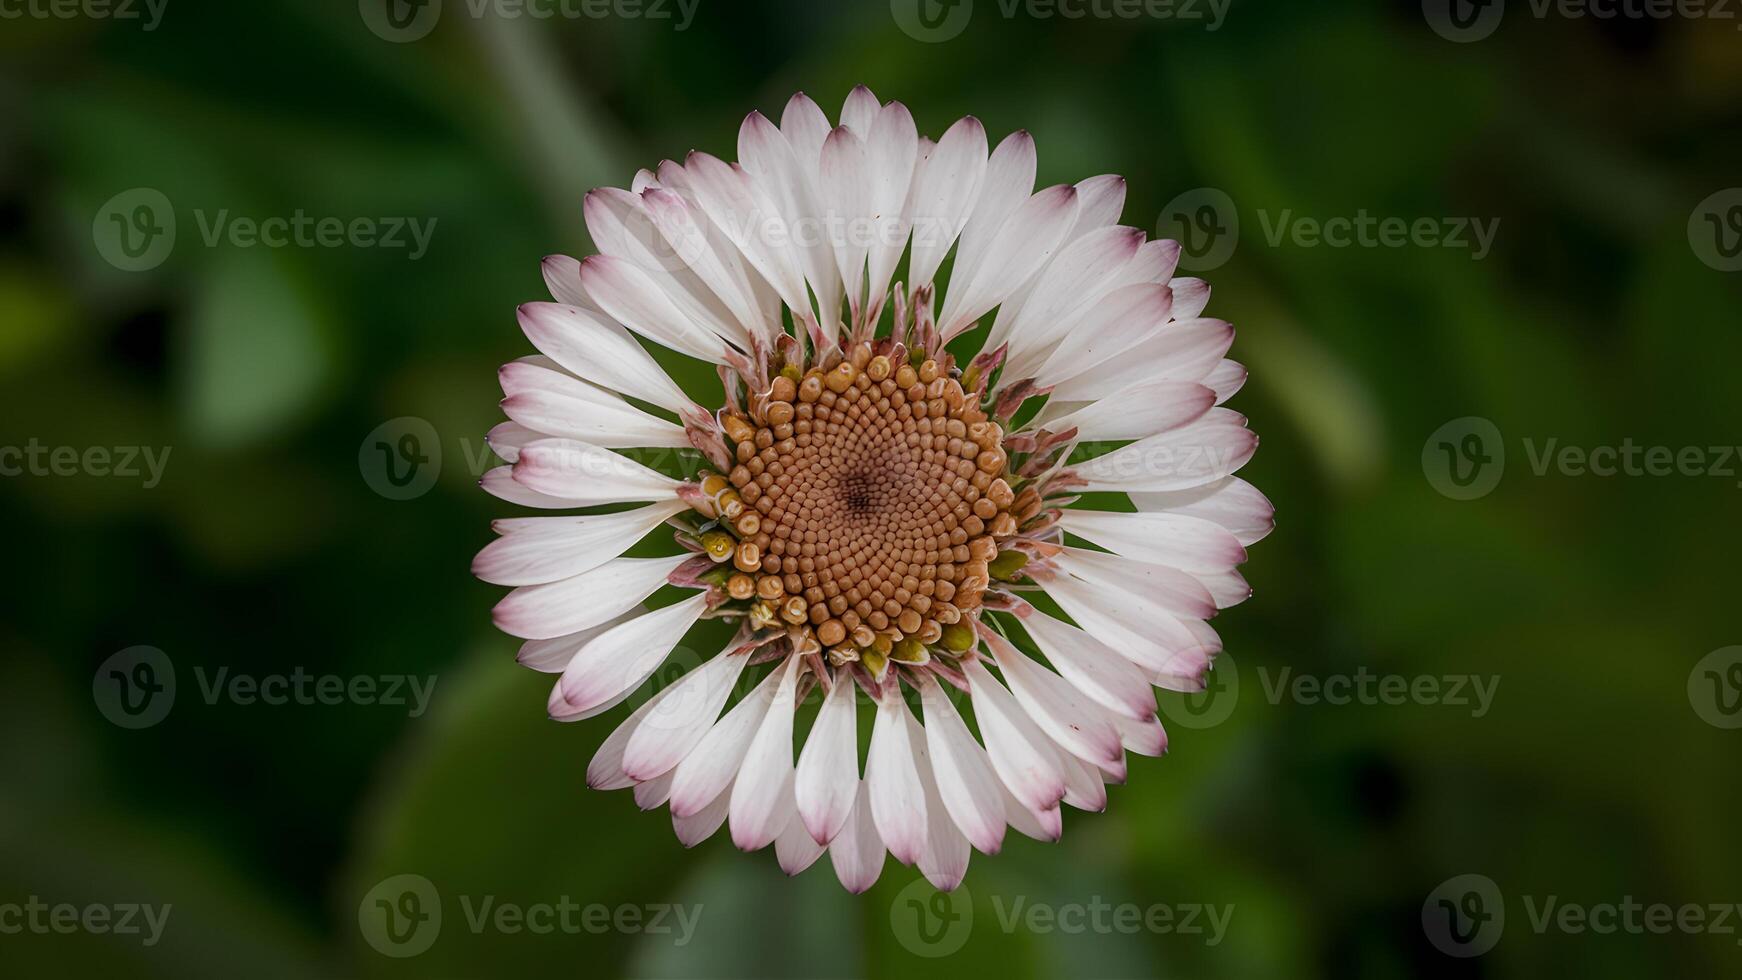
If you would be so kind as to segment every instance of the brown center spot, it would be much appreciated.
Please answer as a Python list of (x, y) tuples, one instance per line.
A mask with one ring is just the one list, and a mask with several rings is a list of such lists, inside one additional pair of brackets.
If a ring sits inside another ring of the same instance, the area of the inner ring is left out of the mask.
[[(840, 659), (854, 659), (863, 647), (884, 651), (909, 636), (929, 645), (980, 603), (989, 579), (987, 563), (999, 553), (996, 539), (1016, 531), (1001, 431), (936, 361), (897, 365), (862, 344), (846, 360), (837, 355), (823, 366), (777, 378), (750, 418), (727, 421), (738, 461), (728, 477), (747, 507), (731, 523), (740, 540), (732, 560), (754, 584), (753, 599), (793, 627), (809, 630)], [(740, 579), (734, 595), (750, 593), (750, 583)]]

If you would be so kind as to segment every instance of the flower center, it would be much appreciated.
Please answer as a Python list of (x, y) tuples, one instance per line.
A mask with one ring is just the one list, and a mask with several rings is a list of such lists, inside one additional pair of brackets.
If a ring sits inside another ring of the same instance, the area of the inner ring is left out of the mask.
[(1001, 431), (937, 360), (910, 363), (889, 343), (880, 355), (868, 343), (802, 373), (793, 367), (775, 378), (766, 397), (752, 398), (749, 417), (725, 420), (738, 462), (727, 477), (737, 496), (723, 507), (725, 524), (737, 538), (728, 593), (761, 606), (751, 613), (813, 635), (836, 663), (859, 659), (868, 650), (887, 655), (907, 638), (929, 645), (981, 603), (999, 538), (1016, 532)]

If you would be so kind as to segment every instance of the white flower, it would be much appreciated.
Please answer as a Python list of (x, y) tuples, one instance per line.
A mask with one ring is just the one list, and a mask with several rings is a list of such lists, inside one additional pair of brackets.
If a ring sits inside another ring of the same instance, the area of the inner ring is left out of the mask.
[[(856, 88), (835, 127), (808, 97), (794, 96), (778, 125), (753, 112), (741, 127), (738, 164), (700, 153), (587, 196), (585, 214), (600, 255), (544, 263), (554, 302), (523, 306), (520, 325), (540, 353), (501, 369), (508, 421), (490, 434), (506, 465), (485, 476), (484, 489), (508, 502), (549, 511), (634, 503), (613, 513), (504, 519), (473, 567), (482, 580), (515, 588), (494, 611), (500, 628), (525, 640), (521, 662), (559, 676), (548, 709), (561, 721), (593, 717), (627, 700), (703, 617), (739, 623), (731, 646), (641, 704), (604, 743), (587, 771), (594, 788), (632, 788), (643, 809), (669, 803), (677, 836), (690, 847), (726, 824), (742, 849), (774, 846), (782, 868), (796, 875), (828, 850), (843, 886), (861, 893), (880, 876), (885, 850), (946, 890), (963, 880), (971, 849), (995, 854), (1007, 828), (1047, 841), (1061, 835), (1061, 803), (1098, 811), (1127, 772), (1126, 752), (1159, 756), (1167, 745), (1151, 687), (1197, 691), (1222, 644), (1205, 620), (1249, 595), (1236, 567), (1273, 525), (1269, 501), (1234, 474), (1251, 456), (1258, 440), (1223, 403), (1244, 383), (1245, 369), (1226, 358), (1233, 328), (1201, 315), (1210, 295), (1203, 281), (1173, 278), (1179, 246), (1118, 224), (1125, 181), (1108, 175), (1034, 192), (1035, 144), (1020, 131), (991, 150), (979, 121), (965, 117), (934, 142), (919, 137), (907, 108)], [(724, 384), (718, 412), (695, 402), (659, 368), (642, 340), (715, 365)], [(611, 450), (630, 448), (694, 449), (708, 462), (700, 479), (681, 482)], [(664, 524), (686, 551), (667, 559), (619, 557)], [(991, 317), (982, 353), (963, 366), (944, 347)], [(1078, 509), (1076, 493), (1127, 493), (1134, 511)], [(666, 584), (697, 590), (687, 599), (645, 612), (641, 603)], [(875, 716), (861, 777), (857, 718), (862, 701)], [(795, 745), (795, 714), (815, 712), (804, 745)], [(1043, 591), (1070, 622), (1028, 602)], [(948, 287), (933, 280), (953, 253)]]

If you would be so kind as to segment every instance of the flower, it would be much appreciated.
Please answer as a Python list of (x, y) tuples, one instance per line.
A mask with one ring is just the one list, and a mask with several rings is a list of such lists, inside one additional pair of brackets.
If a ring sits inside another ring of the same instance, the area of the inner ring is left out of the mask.
[[(1228, 322), (1203, 317), (1209, 286), (1173, 275), (1180, 246), (1119, 224), (1126, 184), (1110, 175), (1034, 192), (1035, 142), (1019, 131), (991, 150), (980, 122), (964, 117), (934, 142), (920, 138), (907, 108), (856, 88), (835, 125), (802, 93), (788, 103), (779, 126), (753, 112), (740, 129), (738, 164), (698, 152), (587, 196), (584, 213), (599, 256), (546, 259), (543, 272), (556, 302), (522, 306), (519, 324), (540, 353), (501, 369), (507, 417), (489, 441), (507, 463), (483, 477), (484, 489), (510, 503), (554, 511), (634, 503), (614, 512), (504, 519), (473, 565), (480, 579), (515, 589), (494, 610), (499, 628), (525, 640), (520, 662), (560, 676), (548, 704), (557, 720), (589, 719), (629, 699), (701, 618), (735, 621), (738, 634), (726, 648), (646, 700), (605, 740), (586, 772), (594, 789), (630, 788), (644, 810), (668, 803), (678, 838), (691, 847), (724, 825), (745, 851), (773, 844), (783, 870), (795, 875), (828, 851), (842, 885), (861, 893), (879, 878), (886, 851), (944, 890), (961, 883), (972, 849), (997, 853), (1008, 827), (1043, 841), (1061, 836), (1061, 804), (1098, 811), (1127, 772), (1126, 752), (1160, 756), (1168, 746), (1152, 689), (1199, 690), (1221, 642), (1205, 620), (1250, 594), (1236, 567), (1273, 525), (1269, 501), (1234, 475), (1257, 447), (1243, 417), (1221, 406), (1244, 382)], [(665, 374), (642, 341), (715, 365), (723, 407), (701, 405)], [(679, 480), (612, 450), (676, 450), (703, 460), (695, 479)], [(667, 558), (619, 557), (665, 524), (684, 551)], [(649, 612), (642, 603), (667, 584), (694, 591)], [(963, 365), (954, 354), (988, 320), (981, 352)], [(860, 705), (875, 715), (860, 777)], [(1081, 507), (1089, 492), (1131, 507)], [(800, 748), (794, 721), (815, 714)], [(936, 278), (954, 250), (948, 286)]]

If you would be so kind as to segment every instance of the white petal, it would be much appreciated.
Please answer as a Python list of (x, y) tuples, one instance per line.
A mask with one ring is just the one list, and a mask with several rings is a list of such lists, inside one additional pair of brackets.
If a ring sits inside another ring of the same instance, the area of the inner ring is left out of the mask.
[(633, 789), (633, 796), (638, 807), (644, 811), (653, 810), (665, 804), (669, 798), (672, 778), (668, 775), (648, 781), (637, 783)]
[[(721, 263), (706, 235), (679, 219), (676, 209), (682, 209), (682, 197), (670, 190), (654, 187), (637, 194), (614, 188), (601, 188), (585, 195), (584, 212), (589, 229), (603, 256), (628, 263), (642, 274), (661, 302), (645, 296), (644, 315), (660, 318), (660, 328), (673, 338), (689, 332), (687, 327), (692, 324), (745, 350), (750, 347), (748, 324), (738, 316), (700, 270), (713, 269), (716, 282), (723, 282)], [(590, 259), (582, 262), (582, 281), (589, 294), (608, 311), (613, 309), (612, 298), (593, 292), (599, 279), (589, 276)], [(686, 322), (677, 326), (659, 312), (666, 303)], [(712, 353), (718, 345), (707, 341), (702, 348)]]
[[(1010, 366), (1013, 377), (1033, 376), (1043, 386), (1074, 377), (1123, 354), (1163, 327), (1172, 311), (1171, 288), (1157, 284), (1137, 284), (1116, 289), (1101, 296), (1092, 307), (1067, 324), (1063, 338), (1044, 356), (1028, 356)], [(1054, 395), (1065, 400), (1090, 400), (1131, 386), (1125, 383), (1118, 388), (1103, 384), (1084, 395), (1074, 390), (1067, 396)]]
[(714, 724), (750, 658), (747, 654), (722, 653), (683, 677), (660, 692), (660, 707), (645, 718), (624, 750), (624, 771), (631, 778), (639, 780), (653, 779), (671, 772), (698, 745)]
[(667, 582), (669, 575), (692, 556), (685, 554), (667, 558), (645, 559), (618, 558), (584, 573), (556, 582), (519, 588), (503, 599), (493, 610), (493, 619), (498, 628), (512, 636), (534, 640), (555, 638), (593, 628), (632, 609)]
[(1106, 591), (1131, 595), (1143, 604), (1146, 611), (1151, 606), (1181, 619), (1208, 619), (1217, 611), (1213, 599), (1198, 581), (1176, 568), (1135, 560), (1104, 552), (1066, 547), (1052, 559), (1055, 567)]
[(729, 810), (730, 791), (729, 787), (702, 809), (688, 816), (680, 816), (674, 811), (672, 817), (675, 834), (684, 848), (692, 848), (709, 838), (724, 824)]
[(1036, 811), (1055, 808), (1065, 793), (1065, 781), (1048, 741), (1007, 690), (976, 660), (963, 665), (968, 679), (976, 717), (992, 766), (1002, 782), (1026, 810)]
[(718, 335), (695, 322), (687, 311), (681, 309), (647, 272), (628, 260), (599, 254), (582, 261), (581, 278), (587, 293), (613, 318), (636, 333), (670, 349), (716, 364), (725, 364), (726, 341)]
[(1150, 513), (1165, 512), (1208, 520), (1228, 529), (1242, 545), (1249, 547), (1265, 537), (1274, 529), (1275, 508), (1263, 494), (1250, 484), (1236, 477), (1228, 478), (1185, 491), (1131, 494), (1131, 499), (1139, 511)]
[(891, 102), (880, 110), (872, 125), (866, 148), (871, 181), (869, 214), (875, 231), (868, 258), (867, 294), (871, 298), (866, 313), (866, 322), (875, 322), (887, 295), (901, 256), (906, 249), (911, 227), (911, 216), (905, 211), (918, 163), (919, 142), (914, 120), (906, 107), (898, 102)]
[(1062, 185), (1038, 192), (1021, 205), (998, 230), (976, 262), (959, 264), (952, 274), (950, 290), (938, 321), (941, 335), (950, 339), (963, 331), (1029, 281), (1061, 245), (1076, 216), (1076, 191), (1072, 186)]
[(1059, 673), (1074, 687), (1108, 710), (1137, 720), (1155, 715), (1155, 699), (1146, 675), (1137, 666), (1091, 635), (1042, 613), (1038, 612), (1023, 619), (1022, 624), (1041, 652)]
[(917, 288), (932, 282), (943, 259), (960, 235), (977, 198), (988, 164), (988, 148), (985, 130), (976, 118), (966, 117), (952, 125), (918, 167), (910, 196), (913, 239), (908, 287)]
[[(658, 365), (651, 356), (623, 327), (581, 309), (549, 303), (532, 303), (519, 308), (519, 321), (523, 331), (534, 346), (580, 378), (682, 415), (694, 409), (694, 404)], [(580, 275), (578, 263), (574, 275)]]
[(1186, 277), (1171, 280), (1170, 285), (1176, 295), (1176, 318), (1182, 321), (1198, 317), (1206, 307), (1211, 296), (1211, 288), (1205, 281), (1196, 278)]
[(1003, 304), (984, 347), (989, 350), (1009, 342), (1013, 377), (1022, 377), (1065, 337), (1075, 323), (1114, 289), (1118, 272), (1133, 259), (1143, 242), (1143, 232), (1132, 228), (1116, 227), (1098, 230), (1062, 248), (1057, 255), (1035, 279), (1030, 289)]
[(758, 310), (755, 292), (735, 254), (736, 248), (713, 228), (706, 215), (690, 207), (680, 194), (666, 190), (648, 190), (642, 197), (648, 211), (666, 242), (697, 280), (700, 299), (718, 321), (709, 328), (748, 350), (753, 333), (759, 339), (769, 338), (771, 326)]
[(862, 138), (869, 132), (881, 104), (875, 95), (867, 86), (860, 84), (852, 89), (845, 101), (840, 118), (842, 125), (852, 127)]
[(594, 790), (613, 790), (632, 787), (636, 781), (628, 776), (623, 767), (624, 752), (630, 740), (644, 719), (655, 710), (657, 705), (670, 691), (669, 687), (658, 692), (628, 716), (600, 745), (589, 764), (586, 774), (587, 785)]
[(1072, 756), (1067, 752), (1060, 752), (1060, 761), (1067, 778), (1067, 792), (1064, 801), (1075, 808), (1091, 812), (1101, 812), (1106, 809), (1108, 798), (1101, 770)]
[(942, 806), (974, 847), (986, 854), (996, 854), (1001, 848), (1005, 827), (1000, 784), (983, 747), (976, 741), (940, 683), (927, 677), (921, 682), (922, 702), (929, 755)]
[(557, 303), (595, 313), (602, 313), (585, 293), (579, 278), (580, 261), (565, 255), (546, 256), (541, 265), (541, 270), (548, 289)]
[(593, 638), (620, 623), (641, 615), (645, 610), (639, 607), (635, 607), (614, 618), (589, 629), (555, 638), (528, 641), (522, 645), (516, 661), (523, 666), (545, 673), (562, 673), (577, 651)]
[(733, 790), (729, 822), (734, 844), (745, 851), (757, 850), (773, 842), (796, 815), (793, 792), (793, 718), (796, 707), (796, 687), (802, 660), (795, 655), (780, 669), (781, 681), (770, 707), (750, 744)]
[(483, 548), (472, 564), (472, 573), (483, 581), (506, 586), (537, 585), (561, 580), (583, 573), (615, 558), (689, 505), (679, 500), (671, 500), (632, 510), (600, 515), (505, 519), (494, 523), (502, 537)]
[(744, 169), (703, 153), (690, 153), (684, 171), (690, 176), (698, 204), (716, 227), (740, 250), (748, 262), (777, 292), (782, 302), (793, 311), (805, 311), (809, 306), (802, 269), (796, 249), (791, 245), (791, 232), (774, 203)]
[(851, 129), (843, 125), (831, 132), (822, 149), (819, 171), (820, 190), (829, 221), (823, 231), (830, 243), (837, 270), (856, 320), (861, 307), (865, 263), (869, 248), (868, 230), (862, 225), (869, 213), (870, 174), (864, 140)]
[(513, 470), (514, 480), (534, 491), (572, 501), (574, 506), (588, 506), (619, 503), (664, 501), (675, 497), (679, 482), (626, 457), (580, 440), (553, 438), (530, 443), (523, 447)]
[[(1248, 461), (1257, 449), (1258, 437), (1246, 427), (1244, 417), (1223, 408), (1216, 408), (1194, 423), (1133, 443), (1114, 452), (1075, 464), (1073, 468), (1085, 482), (1085, 491), (1146, 492), (1184, 490), (1210, 483), (1234, 473)], [(534, 448), (530, 446), (523, 453), (530, 453)]]
[(522, 361), (506, 365), (498, 372), (506, 397), (501, 404), (506, 414), (517, 423), (552, 436), (573, 438), (606, 448), (643, 447), (691, 448), (691, 444), (683, 427), (644, 412), (615, 395), (561, 371)]
[(874, 885), (881, 873), (885, 858), (885, 848), (878, 834), (870, 809), (868, 785), (861, 780), (848, 820), (832, 841), (829, 848), (831, 861), (841, 885), (851, 894), (861, 894)]
[(1152, 716), (1144, 720), (1135, 722), (1117, 717), (1112, 718), (1115, 725), (1120, 731), (1123, 746), (1129, 751), (1146, 756), (1159, 756), (1166, 753), (1168, 744), (1167, 734), (1158, 717)]
[(1248, 377), (1248, 372), (1245, 366), (1235, 361), (1224, 359), (1200, 382), (1215, 392), (1216, 404), (1222, 404), (1227, 401), (1243, 387)]
[(970, 215), (962, 231), (953, 280), (964, 283), (963, 271), (977, 268), (985, 258), (990, 245), (1006, 223), (1033, 194), (1037, 167), (1037, 153), (1032, 135), (1025, 131), (1018, 131), (1010, 134), (992, 151)]
[(944, 806), (930, 760), (926, 734), (910, 713), (905, 718), (910, 743), (914, 748), (915, 765), (924, 794), (927, 818), (926, 838), (917, 860), (918, 867), (927, 880), (939, 891), (951, 891), (960, 885), (966, 874), (971, 856), (969, 841), (958, 828)]
[(782, 676), (782, 671), (769, 671), (761, 683), (712, 727), (699, 745), (674, 769), (674, 781), (671, 805), (674, 815), (686, 816), (698, 812), (730, 785), (738, 773), (746, 753), (768, 710)]
[[(1071, 344), (1061, 344), (1058, 352), (1059, 362), (1045, 366), (1037, 375), (1037, 383), (1054, 387), (1053, 397), (1065, 401), (1091, 401), (1141, 382), (1157, 380), (1200, 381), (1218, 364), (1233, 342), (1235, 330), (1225, 321), (1209, 319), (1180, 319), (1179, 299), (1169, 286), (1172, 321), (1147, 333), (1097, 332), (1097, 350), (1074, 352)], [(1107, 356), (1099, 360), (1091, 354)]]
[(1048, 595), (1085, 631), (1151, 673), (1177, 672), (1206, 658), (1201, 638), (1182, 621), (1149, 604), (1143, 603), (1128, 593), (1109, 593), (1068, 574), (1045, 575), (1037, 570), (1033, 573)]
[(1022, 834), (1036, 840), (1049, 843), (1058, 841), (1062, 834), (1062, 817), (1058, 803), (1044, 810), (1034, 810), (1020, 803), (1006, 788), (1004, 798), (1005, 814), (1010, 826)]
[(910, 865), (917, 861), (927, 836), (927, 808), (914, 757), (915, 750), (907, 725), (910, 714), (898, 690), (885, 690), (879, 700), (872, 738), (866, 765), (866, 781), (870, 784), (872, 813), (880, 837), (897, 860)]
[(1073, 241), (1100, 228), (1116, 224), (1122, 214), (1127, 192), (1127, 181), (1123, 176), (1108, 174), (1085, 179), (1076, 185), (1079, 195), (1079, 213), (1078, 220), (1069, 237)]
[(539, 432), (513, 421), (498, 424), (487, 433), (485, 441), (493, 453), (504, 461), (511, 464), (517, 460), (520, 448), (530, 442), (549, 437), (550, 433)]
[(813, 173), (817, 167), (823, 145), (833, 127), (828, 117), (816, 103), (803, 93), (794, 95), (788, 102), (782, 115), (780, 127), (800, 164)]
[(692, 597), (626, 622), (597, 637), (580, 650), (563, 674), (552, 699), (552, 714), (559, 717), (585, 712), (633, 690), (648, 678), (705, 610), (708, 594), (699, 593)]
[(1120, 513), (1069, 508), (1061, 512), (1059, 526), (1066, 531), (1127, 558), (1194, 571), (1225, 572), (1246, 560), (1246, 549), (1231, 531), (1209, 520), (1176, 512)]
[(572, 509), (579, 505), (569, 500), (536, 492), (514, 481), (511, 464), (490, 469), (480, 481), (480, 487), (493, 496), (504, 501), (522, 506), (548, 510), (563, 510)]
[[(1079, 441), (1140, 440), (1189, 423), (1201, 417), (1216, 404), (1216, 394), (1212, 389), (1195, 383), (1164, 381), (1143, 382), (1057, 417), (1049, 417), (1051, 413), (1043, 413), (1040, 423), (1053, 432), (1063, 432), (1071, 428), (1077, 428)], [(1051, 409), (1054, 403), (1049, 401), (1047, 408)]]
[(825, 326), (834, 326), (838, 321), (842, 285), (830, 246), (824, 233), (825, 217), (810, 176), (800, 165), (782, 132), (758, 112), (752, 112), (744, 121), (739, 134), (739, 161), (771, 201), (792, 235), (795, 251), (806, 279), (819, 301), (818, 317)]
[(1033, 661), (998, 636), (987, 635), (986, 642), (1019, 704), (1044, 732), (1057, 744), (1078, 757), (1097, 764), (1115, 761), (1121, 752), (1118, 732), (1083, 695), (1056, 674)]
[(778, 863), (784, 873), (790, 876), (795, 876), (804, 871), (824, 853), (826, 846), (815, 841), (799, 819), (788, 819), (785, 827), (775, 840), (775, 849)]
[(797, 805), (803, 826), (818, 843), (826, 844), (834, 838), (848, 819), (859, 784), (855, 685), (845, 672), (836, 673), (835, 684), (821, 707), (797, 764), (795, 783)]

